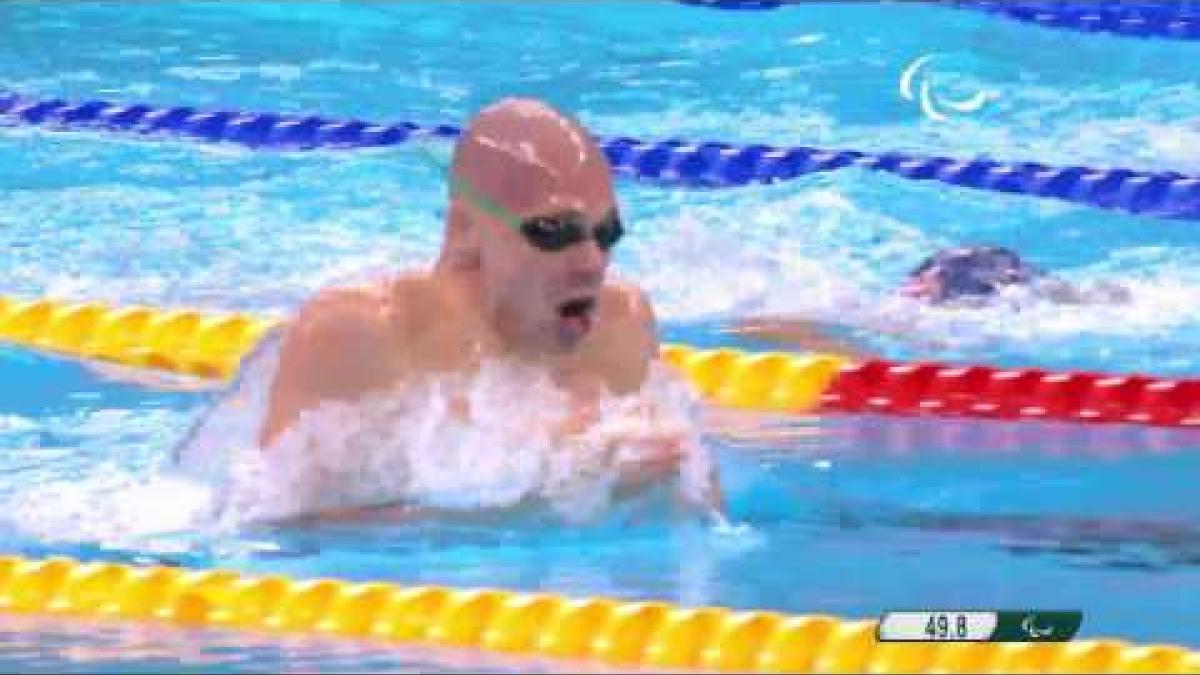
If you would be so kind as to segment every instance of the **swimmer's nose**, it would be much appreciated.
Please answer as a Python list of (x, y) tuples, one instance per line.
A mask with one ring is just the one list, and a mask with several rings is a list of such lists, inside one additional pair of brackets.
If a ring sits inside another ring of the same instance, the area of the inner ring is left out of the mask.
[(570, 267), (573, 278), (578, 278), (579, 282), (597, 282), (601, 280), (608, 262), (609, 254), (600, 248), (593, 239), (589, 239), (574, 246), (568, 252), (570, 259)]

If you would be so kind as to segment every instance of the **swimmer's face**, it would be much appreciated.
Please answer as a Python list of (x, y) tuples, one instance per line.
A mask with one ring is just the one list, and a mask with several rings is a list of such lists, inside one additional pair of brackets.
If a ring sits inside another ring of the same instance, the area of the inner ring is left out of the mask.
[(541, 184), (527, 202), (508, 209), (513, 217), (501, 218), (489, 213), (487, 226), (480, 231), (480, 265), (481, 289), (499, 331), (526, 351), (560, 353), (574, 349), (589, 335), (599, 317), (600, 295), (606, 276), (612, 248), (620, 234), (619, 214), (607, 165), (597, 162), (556, 178), (530, 177)]

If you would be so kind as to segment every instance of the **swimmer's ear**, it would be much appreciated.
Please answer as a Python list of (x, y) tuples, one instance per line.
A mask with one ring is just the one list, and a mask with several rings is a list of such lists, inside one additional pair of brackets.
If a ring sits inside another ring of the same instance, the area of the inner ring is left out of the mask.
[(445, 249), (450, 262), (456, 268), (474, 268), (479, 266), (481, 249), (480, 234), (480, 226), (471, 210), (456, 199), (451, 202), (447, 216)]

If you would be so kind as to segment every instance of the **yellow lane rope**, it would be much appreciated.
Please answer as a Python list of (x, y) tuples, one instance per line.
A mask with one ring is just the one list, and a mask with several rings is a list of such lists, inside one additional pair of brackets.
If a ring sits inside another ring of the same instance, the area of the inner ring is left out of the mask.
[(486, 589), (459, 590), (435, 586), (403, 587), (385, 583), (352, 583), (330, 579), (294, 580), (278, 576), (249, 576), (226, 570), (188, 570), (170, 567), (142, 567), (111, 563), (83, 563), (64, 558), (36, 560), (0, 556), (0, 610), (19, 613), (166, 622), (191, 626), (347, 636), (438, 647), (470, 648), (511, 655), (586, 660), (620, 666), (698, 669), (726, 672), (805, 672), (940, 673), (977, 672), (1200, 673), (1200, 654), (1173, 646), (1133, 646), (1117, 640), (1094, 640), (1066, 643), (881, 644), (876, 641), (874, 621), (846, 621), (826, 616), (792, 616), (771, 612), (744, 612), (714, 607), (684, 608), (661, 602), (639, 602)]
[[(235, 373), (241, 358), (265, 333), (280, 323), (279, 319), (239, 313), (205, 313), (194, 310), (167, 310), (139, 306), (115, 307), (99, 303), (71, 303), (46, 299), (17, 301), (0, 297), (0, 340), (73, 356), (202, 377), (227, 378)], [(723, 406), (797, 412), (815, 408), (823, 391), (830, 385), (845, 361), (831, 355), (798, 355), (782, 353), (745, 353), (730, 349), (699, 350), (683, 345), (664, 345), (661, 356), (682, 371), (698, 392)]]
[[(1200, 672), (1200, 654), (1172, 646), (1132, 646), (1115, 639), (1054, 644), (880, 644), (875, 641), (875, 623), (820, 616), (789, 616), (772, 612), (737, 612), (721, 608), (678, 608), (662, 602), (627, 602), (603, 598), (573, 599), (550, 594), (526, 594), (497, 590), (458, 590), (427, 586), (408, 588), (379, 583), (354, 584), (335, 580), (294, 581), (280, 577), (251, 577), (224, 570), (199, 570), (0, 557), (0, 611), (168, 621), (190, 625), (335, 634), (487, 650), (520, 655), (590, 659), (611, 664), (746, 672)], [(206, 377), (230, 377), (241, 358), (279, 320), (245, 315), (38, 300), (21, 302), (0, 298), (0, 339), (69, 355)], [(729, 349), (702, 351), (668, 344), (662, 356), (682, 370), (699, 392), (727, 405), (801, 411), (812, 407), (843, 363), (835, 357), (740, 353)]]

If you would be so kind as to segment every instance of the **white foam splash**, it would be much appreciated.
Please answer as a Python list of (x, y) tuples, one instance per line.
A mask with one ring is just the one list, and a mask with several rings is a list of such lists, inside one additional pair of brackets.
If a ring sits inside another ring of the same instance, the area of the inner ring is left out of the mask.
[[(870, 309), (858, 317), (862, 325), (934, 336), (945, 346), (969, 346), (987, 343), (1032, 344), (1058, 339), (1077, 340), (1085, 336), (1136, 339), (1196, 326), (1195, 297), (1200, 278), (1168, 268), (1159, 268), (1147, 279), (1122, 274), (1121, 261), (1128, 255), (1118, 255), (1104, 263), (1070, 271), (1062, 276), (1084, 292), (1099, 297), (1096, 301), (1077, 304), (1061, 303), (1020, 288), (1005, 289), (994, 301), (978, 307), (933, 306), (900, 297), (886, 298), (874, 305), (864, 305)], [(1103, 289), (1114, 283), (1128, 292), (1128, 302), (1103, 301)]]
[(567, 445), (553, 439), (549, 430), (571, 412), (565, 394), (540, 371), (507, 362), (486, 363), (477, 374), (446, 376), (410, 383), (351, 402), (329, 402), (303, 413), (269, 448), (259, 449), (255, 439), (266, 402), (266, 387), (278, 362), (273, 345), (252, 359), (236, 388), (191, 434), (179, 456), (183, 470), (221, 487), (223, 523), (230, 524), (274, 520), (362, 506), (404, 505), (454, 510), (507, 507), (533, 502), (547, 504), (568, 522), (600, 517), (612, 500), (620, 463), (637, 461), (648, 450), (635, 443), (611, 442), (619, 434), (679, 434), (693, 448), (680, 469), (681, 491), (694, 504), (702, 501), (712, 463), (692, 433), (693, 394), (667, 368), (656, 364), (644, 388), (635, 395), (604, 399), (598, 410), (599, 421)]
[[(649, 290), (662, 322), (734, 321), (753, 316), (792, 316), (843, 327), (832, 332), (872, 352), (920, 357), (977, 360), (997, 356), (1061, 368), (1087, 361), (1119, 362), (1128, 369), (1184, 368), (1187, 362), (1178, 350), (1199, 327), (1195, 298), (1200, 286), (1200, 257), (1178, 246), (1119, 246), (1089, 264), (1070, 267), (1047, 264), (1048, 271), (1094, 298), (1091, 302), (1071, 305), (1016, 288), (981, 307), (934, 306), (895, 294), (908, 272), (935, 250), (963, 240), (952, 220), (938, 229), (878, 206), (850, 174), (815, 177), (809, 187), (753, 187), (715, 198), (696, 192), (684, 203), (647, 193), (652, 214), (623, 254), (622, 263), (629, 277)], [(1126, 302), (1103, 300), (1105, 285), (1124, 288), (1129, 296)]]
[(182, 478), (154, 472), (142, 474), (110, 465), (101, 465), (78, 480), (45, 483), (20, 492), (7, 502), (7, 519), (19, 530), (46, 542), (91, 542), (105, 546), (159, 553), (179, 552), (187, 549), (187, 542), (171, 537), (192, 530), (209, 518), (213, 508), (213, 493), (209, 486)]
[[(277, 338), (268, 338), (248, 360), (237, 382), (182, 441), (177, 460), (170, 468), (109, 463), (79, 467), (78, 477), (31, 485), (5, 499), (4, 520), (23, 533), (46, 542), (87, 542), (109, 547), (161, 553), (187, 552), (195, 535), (215, 534), (247, 524), (367, 506), (400, 505), (465, 511), (542, 504), (567, 523), (601, 519), (612, 507), (621, 464), (640, 460), (650, 450), (638, 444), (611, 440), (625, 434), (647, 437), (677, 434), (695, 451), (686, 456), (678, 472), (677, 489), (690, 504), (704, 503), (712, 462), (695, 436), (694, 395), (666, 366), (655, 364), (644, 388), (634, 395), (602, 399), (595, 424), (568, 443), (556, 442), (549, 430), (572, 410), (565, 395), (543, 372), (511, 363), (490, 363), (474, 375), (447, 376), (378, 393), (353, 403), (331, 402), (306, 413), (268, 449), (260, 449), (255, 441), (277, 364)], [(121, 425), (126, 416), (95, 413), (92, 425), (107, 429)], [(18, 418), (0, 418), (14, 428), (22, 426)]]
[[(649, 225), (654, 234), (633, 244), (629, 276), (647, 288), (656, 301), (656, 312), (666, 321), (740, 317), (762, 313), (800, 313), (809, 317), (844, 317), (860, 305), (871, 304), (887, 284), (878, 269), (896, 266), (897, 261), (917, 261), (936, 246), (915, 227), (855, 204), (835, 183), (831, 185), (783, 193), (764, 188), (752, 189), (713, 205), (683, 206), (680, 214), (665, 214)], [(680, 274), (680, 261), (687, 261), (688, 273)]]

